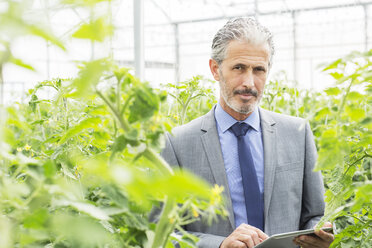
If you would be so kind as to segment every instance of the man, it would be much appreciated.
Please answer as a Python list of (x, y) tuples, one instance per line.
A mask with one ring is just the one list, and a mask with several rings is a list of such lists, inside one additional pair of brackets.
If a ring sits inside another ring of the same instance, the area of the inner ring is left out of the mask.
[[(323, 184), (320, 173), (313, 170), (316, 159), (316, 150), (309, 125), (302, 119), (283, 115), (267, 111), (258, 107), (272, 61), (274, 50), (271, 33), (252, 18), (237, 18), (228, 22), (215, 35), (212, 46), (212, 57), (208, 63), (214, 78), (220, 83), (220, 100), (209, 113), (185, 125), (175, 128), (172, 135), (167, 135), (167, 144), (162, 154), (169, 164), (179, 166), (201, 176), (210, 183), (224, 186), (229, 219), (220, 221), (211, 226), (199, 222), (188, 225), (185, 229), (200, 237), (199, 247), (253, 247), (265, 240), (269, 235), (314, 227), (324, 213)], [(333, 240), (333, 235), (320, 230), (316, 237), (302, 236), (294, 240), (295, 244), (305, 247), (328, 247)], [(329, 222), (325, 226), (333, 226)]]

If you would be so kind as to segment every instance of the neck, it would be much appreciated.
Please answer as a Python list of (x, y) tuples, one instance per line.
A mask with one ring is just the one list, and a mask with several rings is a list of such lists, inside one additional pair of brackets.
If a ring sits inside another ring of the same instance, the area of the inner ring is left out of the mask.
[(237, 112), (228, 106), (222, 98), (221, 96), (220, 103), (220, 104), (223, 110), (231, 116), (238, 121), (242, 121), (246, 119), (246, 118), (252, 114), (252, 112), (245, 114)]

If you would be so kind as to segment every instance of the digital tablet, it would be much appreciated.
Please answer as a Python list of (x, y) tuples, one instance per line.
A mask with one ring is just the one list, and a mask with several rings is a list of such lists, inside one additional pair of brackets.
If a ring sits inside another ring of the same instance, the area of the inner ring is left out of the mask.
[[(308, 230), (303, 230), (297, 231), (278, 234), (275, 234), (253, 248), (296, 248), (297, 246), (293, 243), (293, 239), (298, 236), (303, 235), (309, 235), (314, 234), (315, 229), (306, 229)], [(333, 228), (329, 227), (327, 228), (323, 228), (321, 229), (327, 232), (332, 232)]]

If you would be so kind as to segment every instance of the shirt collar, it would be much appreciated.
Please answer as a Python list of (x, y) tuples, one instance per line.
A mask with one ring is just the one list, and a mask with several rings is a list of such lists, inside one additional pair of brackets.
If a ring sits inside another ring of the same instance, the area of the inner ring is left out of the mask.
[[(218, 102), (215, 111), (215, 118), (218, 126), (219, 126), (223, 133), (224, 133), (233, 125), (238, 121), (231, 116), (221, 107), (220, 102)], [(259, 112), (257, 106), (254, 111), (244, 120), (241, 122), (244, 122), (251, 126), (255, 131), (259, 131), (261, 130), (260, 125), (260, 117)]]

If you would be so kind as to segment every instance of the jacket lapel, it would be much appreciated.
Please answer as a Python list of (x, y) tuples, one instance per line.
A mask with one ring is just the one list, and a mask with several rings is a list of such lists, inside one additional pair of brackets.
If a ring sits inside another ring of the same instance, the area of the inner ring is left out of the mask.
[(206, 153), (213, 176), (216, 184), (224, 187), (224, 196), (226, 204), (227, 209), (229, 214), (229, 221), (233, 230), (235, 226), (234, 216), (230, 194), (229, 188), (225, 171), (225, 168), (219, 138), (214, 115), (215, 106), (210, 112), (205, 115), (201, 126), (201, 130), (206, 133), (201, 135), (201, 139), (205, 153)]
[(259, 108), (260, 114), (262, 134), (263, 138), (264, 156), (264, 206), (265, 226), (265, 230), (269, 230), (269, 226), (270, 224), (268, 218), (266, 218), (268, 215), (273, 188), (275, 172), (275, 161), (277, 161), (276, 136), (276, 132), (275, 121), (271, 117), (268, 111), (263, 109)]

